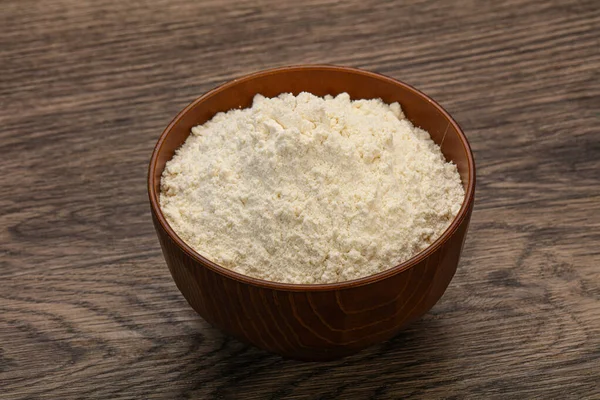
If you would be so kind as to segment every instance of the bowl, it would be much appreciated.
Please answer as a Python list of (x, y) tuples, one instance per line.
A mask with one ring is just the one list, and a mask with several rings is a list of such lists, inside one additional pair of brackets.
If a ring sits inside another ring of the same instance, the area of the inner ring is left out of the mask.
[[(322, 65), (308, 65), (278, 68), (255, 73), (229, 82), (201, 96), (179, 113), (160, 136), (149, 165), (148, 188), (153, 221), (167, 265), (178, 288), (194, 310), (215, 327), (240, 340), (285, 357), (304, 360), (328, 360), (343, 357), (394, 336), (405, 326), (431, 309), (445, 291), (456, 271), (473, 208), (475, 183), (475, 166), (470, 146), (460, 127), (441, 106), (421, 92), (404, 83), (382, 75), (352, 68)], [(216, 113), (251, 106), (254, 95), (258, 93), (271, 98), (285, 92), (297, 94), (303, 90), (319, 96), (347, 92), (352, 99), (380, 98), (387, 103), (399, 102), (407, 118), (415, 125), (428, 131), (446, 158), (457, 165), (466, 194), (460, 211), (442, 236), (427, 248), (409, 260), (383, 272), (351, 281), (328, 284), (288, 284), (262, 280), (240, 274), (211, 262), (186, 244), (170, 227), (159, 207), (160, 179), (166, 163), (187, 138), (192, 127), (211, 119)]]

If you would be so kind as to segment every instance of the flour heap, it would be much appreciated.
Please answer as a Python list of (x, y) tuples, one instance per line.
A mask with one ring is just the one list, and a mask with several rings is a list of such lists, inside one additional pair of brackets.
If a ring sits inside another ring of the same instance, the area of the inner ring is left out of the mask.
[(310, 284), (340, 282), (378, 273), (405, 261), (427, 247), (444, 232), (461, 207), (464, 192), (456, 166), (445, 161), (439, 148), (425, 131), (413, 126), (405, 117), (398, 103), (386, 104), (380, 100), (351, 100), (347, 93), (321, 98), (307, 92), (298, 95), (284, 94), (272, 99), (256, 95), (251, 108), (234, 110), (216, 114), (209, 122), (193, 128), (190, 136), (167, 164), (162, 177), (160, 201), (162, 211), (174, 231), (190, 246), (203, 256), (225, 267), (243, 274), (269, 281)]

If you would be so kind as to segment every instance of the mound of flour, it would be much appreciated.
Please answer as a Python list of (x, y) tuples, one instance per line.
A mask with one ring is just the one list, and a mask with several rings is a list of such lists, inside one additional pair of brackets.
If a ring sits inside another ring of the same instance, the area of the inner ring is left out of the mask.
[(190, 136), (167, 164), (162, 177), (160, 202), (163, 213), (174, 231), (189, 245), (208, 259), (243, 274), (271, 281), (306, 284), (339, 282), (366, 276), (391, 268), (423, 250), (441, 235), (461, 207), (464, 192), (456, 166), (447, 162), (427, 132), (413, 126), (404, 116), (398, 103), (388, 105), (379, 100), (351, 100), (347, 93), (321, 98), (308, 93), (283, 94), (276, 98), (255, 97), (251, 108), (219, 113), (203, 125), (194, 127)]

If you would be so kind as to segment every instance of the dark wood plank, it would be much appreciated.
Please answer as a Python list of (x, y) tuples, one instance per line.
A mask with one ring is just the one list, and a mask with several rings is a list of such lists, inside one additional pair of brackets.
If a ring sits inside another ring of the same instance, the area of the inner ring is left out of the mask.
[[(0, 294), (0, 391), (2, 399), (41, 398), (367, 398), (600, 398), (600, 118), (600, 3), (594, 0), (411, 1), (399, 2), (312, 0), (304, 2), (250, 1), (167, 1), (139, 2), (52, 0), (6, 0), (0, 3)], [(315, 364), (283, 360), (228, 338), (197, 317), (178, 292), (166, 268), (151, 223), (145, 188), (147, 162), (157, 137), (175, 113), (201, 93), (229, 79), (259, 69), (297, 63), (330, 63), (367, 68), (404, 80), (437, 99), (461, 123), (471, 141), (478, 165), (478, 188), (475, 208), (461, 266), (445, 296), (428, 315), (392, 340), (344, 360)]]

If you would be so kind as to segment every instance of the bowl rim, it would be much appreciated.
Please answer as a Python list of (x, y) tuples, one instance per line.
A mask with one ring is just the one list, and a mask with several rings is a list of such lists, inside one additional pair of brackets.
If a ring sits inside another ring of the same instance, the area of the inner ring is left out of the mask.
[[(384, 280), (417, 265), (427, 258), (437, 250), (456, 232), (468, 214), (470, 207), (474, 200), (476, 175), (474, 157), (469, 143), (463, 131), (459, 125), (442, 106), (424, 93), (401, 81), (382, 74), (351, 67), (323, 64), (307, 64), (286, 66), (258, 71), (226, 82), (205, 93), (193, 101), (177, 114), (161, 134), (154, 148), (150, 161), (148, 171), (148, 193), (152, 212), (160, 225), (174, 243), (186, 254), (200, 264), (218, 274), (239, 282), (263, 288), (282, 291), (331, 291), (351, 288), (370, 284)], [(159, 202), (159, 191), (155, 191), (155, 171), (157, 167), (158, 157), (166, 138), (172, 129), (187, 112), (205, 100), (240, 83), (270, 75), (296, 71), (300, 70), (317, 71), (325, 70), (343, 72), (361, 75), (387, 82), (404, 88), (423, 98), (438, 110), (453, 126), (458, 133), (462, 144), (467, 154), (469, 180), (462, 205), (459, 211), (448, 227), (439, 238), (426, 248), (409, 259), (395, 266), (381, 272), (356, 279), (333, 283), (307, 284), (298, 284), (269, 281), (242, 274), (221, 266), (206, 258), (186, 244), (172, 229), (163, 214)]]

